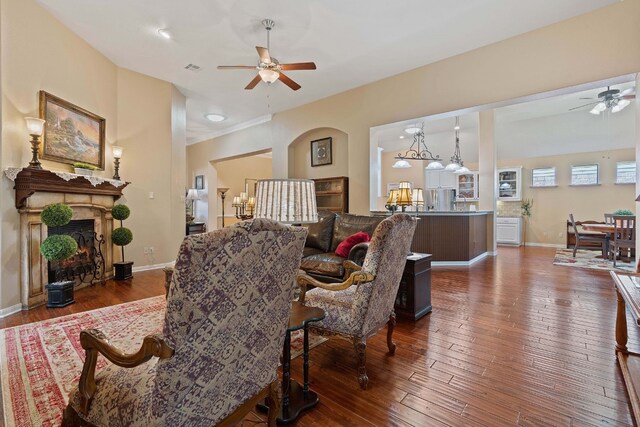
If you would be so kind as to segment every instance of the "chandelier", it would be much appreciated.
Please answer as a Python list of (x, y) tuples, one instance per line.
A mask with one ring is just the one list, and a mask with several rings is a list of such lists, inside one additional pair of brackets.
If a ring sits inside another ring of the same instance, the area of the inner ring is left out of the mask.
[(464, 163), (461, 157), (459, 144), (460, 142), (459, 136), (460, 126), (459, 121), (459, 117), (457, 116), (454, 128), (455, 134), (455, 147), (453, 156), (450, 159), (450, 163), (445, 168), (445, 170), (454, 172), (458, 174), (468, 173), (469, 169), (464, 166)]
[(407, 128), (406, 131), (413, 134), (413, 142), (409, 148), (404, 154), (400, 153), (395, 157), (396, 161), (392, 167), (397, 168), (407, 168), (411, 167), (410, 163), (406, 160), (414, 160), (433, 161), (428, 166), (429, 169), (442, 169), (443, 167), (440, 162), (441, 160), (439, 156), (434, 156), (428, 148), (425, 142), (425, 136), (423, 128), (423, 124), (418, 127)]

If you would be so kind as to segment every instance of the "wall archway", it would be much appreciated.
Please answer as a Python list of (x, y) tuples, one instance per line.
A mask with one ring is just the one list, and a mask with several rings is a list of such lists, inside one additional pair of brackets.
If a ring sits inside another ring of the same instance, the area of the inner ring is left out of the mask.
[[(349, 176), (349, 138), (348, 134), (338, 129), (329, 127), (320, 127), (306, 131), (293, 140), (288, 146), (288, 172), (287, 176), (290, 178), (304, 178), (309, 179), (342, 176)], [(332, 137), (332, 164), (313, 167), (311, 165), (311, 141), (328, 137)]]

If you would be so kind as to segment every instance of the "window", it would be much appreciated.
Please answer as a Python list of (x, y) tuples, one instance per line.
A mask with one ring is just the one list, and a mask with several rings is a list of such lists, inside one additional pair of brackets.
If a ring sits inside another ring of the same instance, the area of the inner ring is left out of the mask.
[(577, 186), (584, 185), (595, 185), (599, 184), (598, 175), (598, 164), (594, 164), (590, 165), (580, 165), (571, 167), (571, 185)]
[(616, 169), (616, 184), (630, 184), (636, 182), (636, 162), (632, 161), (624, 161), (622, 162), (617, 162)]
[(532, 169), (532, 187), (549, 187), (556, 186), (556, 172), (555, 167), (550, 167), (546, 168), (536, 168)]

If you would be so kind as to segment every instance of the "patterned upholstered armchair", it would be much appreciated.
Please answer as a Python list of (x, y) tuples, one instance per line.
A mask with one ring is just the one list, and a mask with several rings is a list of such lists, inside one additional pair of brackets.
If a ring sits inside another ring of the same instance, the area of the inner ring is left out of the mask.
[[(356, 351), (358, 362), (358, 378), (361, 389), (366, 389), (368, 382), (366, 370), (366, 340), (388, 324), (387, 341), (389, 353), (393, 355), (396, 349), (392, 339), (395, 322), (394, 303), (416, 226), (416, 220), (405, 214), (397, 214), (382, 221), (375, 230), (362, 267), (350, 261), (345, 261), (345, 269), (354, 270), (344, 282), (330, 284), (321, 282), (305, 274), (299, 274), (297, 279), (301, 289), (300, 300), (308, 305), (322, 308), (326, 313), (325, 320), (310, 324), (309, 329), (324, 336), (335, 336), (352, 342)], [(314, 289), (307, 291), (306, 285), (314, 285)]]
[[(81, 342), (87, 356), (78, 388), (72, 391), (69, 404), (64, 415), (63, 425), (132, 426), (197, 426), (230, 425), (237, 422), (265, 396), (270, 403), (269, 424), (274, 426), (278, 405), (277, 370), (295, 290), (295, 275), (298, 270), (307, 230), (297, 227), (286, 227), (270, 220), (256, 219), (207, 234), (200, 234), (187, 237), (180, 248), (168, 296), (162, 336), (147, 336), (138, 354), (125, 354), (112, 346), (98, 330), (82, 330)], [(112, 363), (94, 378), (97, 354), (102, 353)]]

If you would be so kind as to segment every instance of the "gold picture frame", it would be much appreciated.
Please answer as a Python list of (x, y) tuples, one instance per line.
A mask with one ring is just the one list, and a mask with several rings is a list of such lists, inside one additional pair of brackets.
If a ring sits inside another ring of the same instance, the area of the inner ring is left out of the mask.
[(105, 136), (106, 120), (99, 116), (45, 91), (39, 91), (39, 110), (40, 118), (46, 121), (44, 131), (41, 158), (62, 163), (72, 164), (76, 162), (88, 163), (103, 171), (105, 164)]

